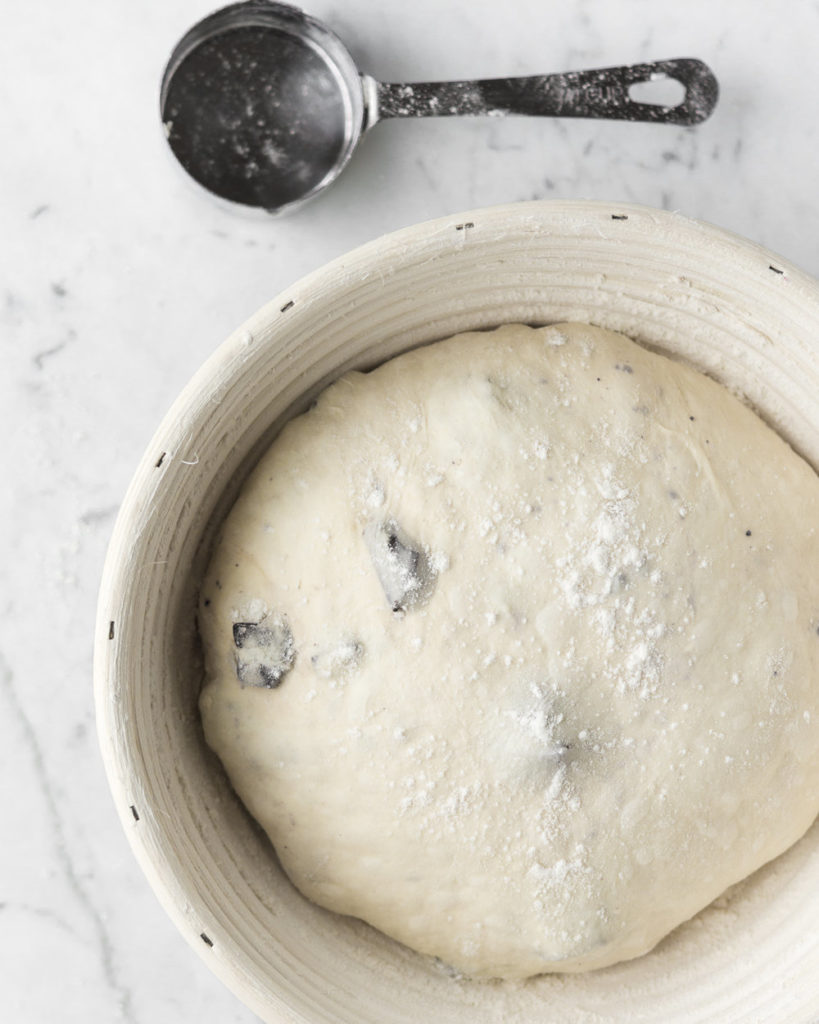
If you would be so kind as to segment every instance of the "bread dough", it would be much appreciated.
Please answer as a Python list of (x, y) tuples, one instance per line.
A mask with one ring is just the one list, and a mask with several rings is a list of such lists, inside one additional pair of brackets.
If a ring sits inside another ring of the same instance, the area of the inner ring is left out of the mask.
[(349, 373), (327, 389), (309, 412), (288, 424), (248, 481), (224, 527), (201, 593), (200, 620), (208, 670), (200, 705), (206, 733), (242, 800), (268, 833), (290, 878), (306, 896), (327, 908), (364, 919), (394, 938), (471, 976), (517, 978), (547, 971), (580, 971), (638, 956), (736, 882), (795, 842), (819, 811), (819, 535), (819, 477), (773, 431), (722, 386), (687, 367), (603, 329), (567, 323), (543, 329), (515, 326), (461, 336), (404, 354), (370, 373)]

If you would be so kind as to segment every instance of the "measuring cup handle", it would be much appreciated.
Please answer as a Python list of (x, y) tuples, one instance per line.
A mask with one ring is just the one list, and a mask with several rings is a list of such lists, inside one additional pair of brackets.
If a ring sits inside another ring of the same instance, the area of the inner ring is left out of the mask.
[[(718, 82), (708, 66), (696, 59), (682, 58), (633, 65), (539, 76), (467, 81), (417, 83), (372, 83), (369, 123), (383, 118), (470, 115), (504, 116), (510, 114), (540, 116), (596, 118), (692, 125), (705, 120), (713, 110), (718, 98)], [(684, 86), (685, 94), (680, 104), (672, 106), (636, 101), (630, 98), (630, 87), (659, 79), (672, 79)]]

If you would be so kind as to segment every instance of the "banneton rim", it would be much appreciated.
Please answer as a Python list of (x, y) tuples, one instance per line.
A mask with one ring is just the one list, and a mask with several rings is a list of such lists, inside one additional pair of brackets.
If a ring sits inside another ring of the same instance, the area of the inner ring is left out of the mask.
[(815, 825), (794, 848), (676, 932), (646, 957), (593, 974), (556, 979), (545, 975), (524, 985), (463, 984), (359, 923), (315, 909), (291, 888), (205, 746), (195, 715), (202, 674), (194, 620), (197, 586), (219, 525), (244, 477), (285, 420), (305, 408), (321, 389), (348, 368), (370, 368), (400, 351), (463, 331), (516, 322), (543, 324), (575, 319), (618, 330), (647, 346), (683, 357), (740, 393), (815, 467), (819, 465), (819, 284), (775, 254), (711, 226), (649, 208), (594, 202), (541, 202), (472, 211), (399, 231), (344, 256), (295, 284), (235, 332), (191, 381), (157, 431), (133, 479), (114, 530), (100, 592), (95, 659), (95, 684), (100, 742), (117, 810), (145, 874), (182, 933), (218, 975), (264, 1020), (348, 1022), (539, 1020), (546, 1004), (556, 1020), (581, 1021), (617, 1013), (621, 1021), (807, 1020), (819, 1013), (819, 939), (812, 926), (819, 909), (819, 834)]

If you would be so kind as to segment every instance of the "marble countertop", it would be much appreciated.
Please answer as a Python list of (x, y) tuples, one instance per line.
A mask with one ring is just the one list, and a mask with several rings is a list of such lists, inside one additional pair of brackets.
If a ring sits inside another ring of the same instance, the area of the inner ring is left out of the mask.
[(312, 205), (282, 220), (243, 218), (223, 209), (186, 180), (169, 156), (157, 114), (157, 88), (164, 63), (177, 38), (210, 8), (206, 0), (48, 1), (7, 10), (0, 42), (2, 185), (0, 192), (0, 327), (5, 365), (0, 385), (5, 484), (0, 501), (3, 553), (0, 565), (0, 821), (0, 952), (3, 1019), (18, 1022), (248, 1022), (257, 1019), (215, 979), (166, 918), (136, 865), (114, 812), (96, 743), (91, 675), (95, 599), (108, 537), (126, 485), (160, 418), (193, 372), (235, 326), (298, 277), (358, 244), (415, 221), (495, 203), (536, 198), (598, 198), (674, 209), (745, 235), (819, 276), (819, 233), (816, 39), (819, 35), (819, 1), (799, 0), (778, 7), (761, 0), (623, 0), (544, 3), (540, 0), (473, 1), (468, 7), (444, 0), (312, 1), (308, 9), (337, 29), (364, 70), (390, 81), (507, 76), (691, 55), (709, 62), (721, 82), (721, 100), (713, 117), (699, 128), (525, 119), (432, 120), (384, 123), (366, 138), (341, 180)]

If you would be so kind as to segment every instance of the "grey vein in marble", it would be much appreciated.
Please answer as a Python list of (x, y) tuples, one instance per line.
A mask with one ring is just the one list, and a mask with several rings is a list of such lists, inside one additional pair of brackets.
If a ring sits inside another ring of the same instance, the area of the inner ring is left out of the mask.
[[(76, 870), (66, 842), (62, 818), (37, 735), (17, 696), (12, 672), (4, 656), (0, 651), (0, 692), (11, 715), (17, 723), (29, 754), (32, 769), (31, 776), (36, 782), (51, 823), (53, 849), (67, 886), (74, 896), (81, 910), (90, 922), (97, 939), (101, 963), (105, 979), (115, 996), (121, 1019), (129, 1024), (137, 1024), (131, 1006), (131, 994), (118, 980), (115, 967), (113, 946), (104, 922), (91, 897)], [(38, 916), (45, 916), (71, 931), (73, 927), (46, 908), (28, 908)], [(17, 909), (24, 911), (27, 905), (18, 902)]]

